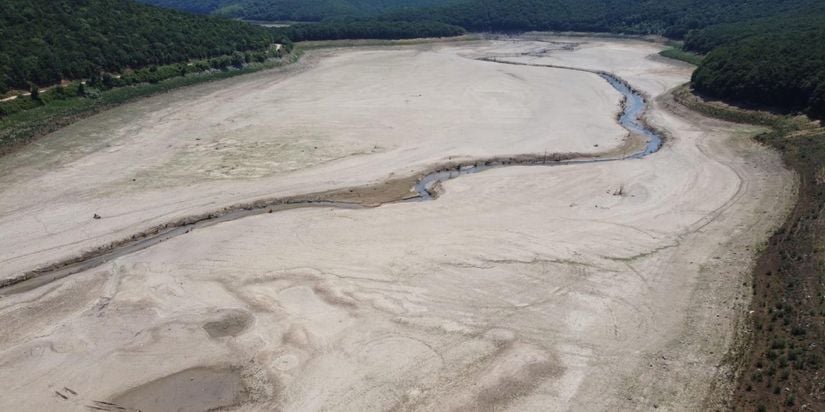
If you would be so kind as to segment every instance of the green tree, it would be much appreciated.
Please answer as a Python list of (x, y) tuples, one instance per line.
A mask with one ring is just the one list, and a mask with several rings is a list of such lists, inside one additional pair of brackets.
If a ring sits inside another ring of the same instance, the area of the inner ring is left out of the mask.
[(35, 84), (31, 84), (30, 87), (30, 96), (31, 100), (35, 101), (39, 101), (41, 100), (39, 87)]
[(231, 65), (236, 67), (241, 69), (244, 65), (246, 61), (245, 56), (244, 54), (237, 51), (236, 51), (232, 54), (231, 59)]
[[(3, 85), (0, 92), (8, 88), (26, 89), (31, 82), (42, 85), (58, 83), (62, 78), (73, 79), (98, 76), (93, 72), (120, 72), (127, 68), (136, 69), (153, 65), (165, 65), (230, 54), (235, 51), (266, 50), (275, 39), (275, 33), (264, 28), (237, 21), (189, 14), (140, 4), (130, 0), (1, 0), (0, 5), (0, 79)], [(91, 78), (89, 86), (100, 87), (96, 78)]]
[(114, 79), (112, 75), (108, 73), (103, 73), (101, 77), (101, 83), (103, 88), (106, 89), (110, 89), (114, 87)]

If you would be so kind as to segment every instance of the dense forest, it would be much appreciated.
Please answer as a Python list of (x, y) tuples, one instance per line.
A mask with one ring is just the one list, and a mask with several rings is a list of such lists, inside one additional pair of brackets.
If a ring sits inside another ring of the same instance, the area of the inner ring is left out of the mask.
[[(820, 0), (547, 0), (141, 0), (147, 3), (199, 13), (210, 13), (256, 20), (325, 21), (361, 19), (363, 24), (371, 23), (378, 25), (378, 21), (409, 22), (440, 22), (474, 31), (516, 31), (539, 30), (610, 32), (632, 34), (659, 34), (678, 40), (717, 25), (765, 20), (784, 20), (786, 16), (805, 14), (825, 14), (825, 2)], [(744, 23), (733, 28), (740, 33), (758, 30)], [(698, 47), (699, 35), (694, 39), (694, 49), (705, 53), (718, 44), (708, 48)]]
[(209, 14), (217, 10), (239, 2), (236, 0), (139, 0), (144, 3), (161, 7), (175, 9), (192, 13), (201, 14)]
[(262, 50), (274, 40), (285, 36), (295, 41), (355, 38), (399, 38), (455, 36), (467, 31), (513, 31), (542, 30), (607, 32), (633, 34), (656, 34), (683, 40), (685, 50), (707, 55), (693, 77), (694, 87), (705, 95), (824, 116), (825, 76), (822, 69), (825, 52), (825, 0), (541, 0), (140, 0), (145, 2), (197, 13), (266, 20), (322, 21), (314, 25), (303, 24), (269, 30), (225, 19), (187, 14), (136, 4), (128, 0), (5, 0), (0, 7), (0, 94), (11, 88), (28, 88), (30, 84), (52, 84), (63, 78), (87, 77), (92, 73), (158, 65), (230, 54), (235, 51)]
[(149, 4), (196, 13), (218, 15), (228, 17), (254, 20), (315, 22), (329, 19), (350, 18), (364, 18), (377, 16), (392, 11), (418, 9), (438, 6), (462, 0), (140, 0)]
[(683, 38), (689, 31), (719, 24), (737, 22), (781, 15), (814, 8), (825, 9), (825, 3), (820, 0), (554, 0), (140, 0), (151, 4), (199, 13), (210, 13), (247, 19), (264, 20), (318, 21), (342, 18), (377, 18), (393, 21), (439, 21), (472, 30), (499, 31), (546, 30), (579, 30), (644, 34), (662, 34), (672, 38)]
[(723, 23), (737, 22), (789, 13), (804, 9), (823, 8), (820, 0), (572, 0), (470, 0), (437, 8), (399, 11), (389, 14), (387, 18), (406, 21), (427, 20), (436, 20), (464, 27), (469, 30), (504, 31), (540, 30), (565, 30), (611, 32), (634, 34), (659, 34), (678, 39), (686, 35), (689, 31)]
[(823, 27), (823, 19), (825, 19), (825, 6), (821, 9), (813, 8), (802, 12), (780, 15), (767, 18), (748, 20), (726, 24), (715, 25), (699, 30), (690, 31), (684, 38), (684, 49), (694, 52), (705, 54), (718, 47), (755, 36), (759, 36), (769, 33), (816, 30)]
[(179, 62), (191, 59), (231, 54), (235, 51), (264, 50), (273, 42), (273, 32), (243, 23), (210, 17), (198, 16), (147, 6), (126, 0), (3, 0), (0, 4), (0, 93), (4, 93), (10, 88), (29, 89), (30, 84), (43, 85), (54, 84), (65, 78), (85, 78), (100, 71), (118, 72), (125, 68), (133, 68)]
[(273, 30), (293, 41), (324, 40), (353, 39), (403, 39), (437, 37), (449, 37), (464, 34), (464, 28), (439, 22), (426, 21), (418, 22), (409, 22), (369, 21), (353, 20), (351, 21), (339, 21), (320, 24), (300, 24)]
[(686, 46), (699, 50), (711, 50), (693, 75), (693, 85), (699, 92), (730, 100), (748, 103), (754, 103), (783, 110), (796, 110), (805, 111), (813, 117), (825, 118), (825, 17), (807, 16), (794, 19), (773, 19), (757, 22), (722, 26), (690, 37)]

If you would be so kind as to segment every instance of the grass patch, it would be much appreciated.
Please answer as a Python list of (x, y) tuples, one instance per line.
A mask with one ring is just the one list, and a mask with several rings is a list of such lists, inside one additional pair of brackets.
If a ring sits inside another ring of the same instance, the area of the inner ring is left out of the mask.
[(667, 58), (678, 60), (697, 66), (702, 62), (703, 58), (701, 55), (686, 51), (682, 49), (681, 45), (669, 43), (667, 49), (661, 51), (659, 54), (660, 55)]

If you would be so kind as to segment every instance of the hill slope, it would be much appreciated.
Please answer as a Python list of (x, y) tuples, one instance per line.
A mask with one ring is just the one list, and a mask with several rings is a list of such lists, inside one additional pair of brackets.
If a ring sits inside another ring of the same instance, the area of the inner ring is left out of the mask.
[(691, 30), (723, 23), (729, 23), (774, 16), (793, 12), (823, 4), (818, 0), (641, 0), (139, 0), (150, 4), (198, 13), (209, 13), (249, 19), (274, 20), (319, 21), (324, 19), (377, 17), (397, 21), (440, 21), (470, 30), (581, 30), (621, 32), (641, 34), (664, 34), (670, 37), (681, 38)]
[(332, 18), (353, 17), (359, 18), (372, 17), (388, 12), (409, 9), (416, 9), (432, 7), (456, 2), (456, 0), (140, 0), (148, 4), (202, 14), (215, 14), (230, 17), (249, 19), (266, 20), (319, 21)]
[(118, 71), (124, 68), (170, 63), (231, 53), (237, 50), (248, 50), (266, 48), (272, 41), (272, 35), (269, 31), (243, 23), (208, 17), (192, 15), (148, 6), (125, 0), (4, 0), (0, 5), (0, 94), (11, 88), (28, 88), (28, 83), (53, 84), (64, 78), (81, 78), (99, 70)]
[(784, 110), (802, 110), (814, 117), (825, 118), (825, 16), (804, 16), (797, 18), (773, 19), (757, 22), (721, 26), (689, 37), (686, 46), (699, 50), (706, 48), (711, 50), (693, 75), (693, 85), (699, 91), (716, 97), (764, 105)]
[(682, 38), (688, 31), (717, 24), (735, 22), (784, 14), (821, 5), (820, 0), (729, 0), (724, 2), (716, 0), (489, 0), (470, 0), (465, 2), (427, 9), (421, 9), (392, 13), (389, 18), (400, 20), (437, 20), (461, 26), (469, 30), (577, 30), (619, 32), (637, 34), (662, 34), (674, 38)]

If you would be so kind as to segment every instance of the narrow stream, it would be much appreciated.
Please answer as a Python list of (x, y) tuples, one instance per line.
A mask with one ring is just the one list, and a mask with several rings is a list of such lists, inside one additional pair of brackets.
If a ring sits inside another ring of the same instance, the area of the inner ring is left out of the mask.
[[(112, 247), (102, 248), (96, 252), (77, 258), (31, 271), (0, 284), (0, 296), (6, 296), (31, 290), (67, 276), (97, 267), (118, 258), (150, 247), (169, 239), (188, 233), (192, 230), (255, 215), (299, 208), (314, 207), (327, 207), (355, 209), (369, 207), (361, 204), (318, 200), (293, 200), (279, 202), (275, 201), (260, 207), (239, 207), (219, 213), (205, 215), (201, 218), (193, 219), (184, 224), (170, 226), (146, 235), (137, 235)], [(648, 138), (644, 150), (624, 156), (596, 158), (583, 158), (567, 160), (548, 160), (536, 156), (527, 160), (507, 161), (484, 161), (473, 164), (427, 174), (415, 184), (414, 189), (418, 196), (414, 201), (426, 201), (434, 199), (432, 189), (435, 184), (464, 175), (476, 173), (490, 169), (509, 166), (555, 166), (575, 164), (582, 164), (642, 158), (659, 150), (662, 144), (662, 138), (657, 132), (645, 125), (641, 119), (646, 107), (646, 100), (641, 94), (615, 75), (603, 72), (590, 72), (602, 77), (612, 86), (624, 96), (623, 110), (617, 121), (630, 132)], [(580, 70), (571, 68), (557, 68), (557, 69)], [(398, 202), (407, 201), (399, 198)]]
[(612, 74), (601, 72), (593, 72), (606, 80), (615, 89), (623, 95), (623, 111), (618, 120), (621, 125), (630, 132), (643, 136), (647, 139), (644, 149), (626, 156), (592, 159), (578, 159), (555, 161), (549, 161), (538, 159), (534, 161), (517, 163), (494, 161), (460, 167), (456, 169), (434, 172), (425, 176), (416, 184), (415, 189), (419, 196), (419, 200), (431, 200), (434, 195), (432, 191), (435, 184), (464, 175), (476, 173), (495, 168), (518, 165), (519, 166), (556, 166), (574, 164), (580, 164), (642, 158), (659, 150), (663, 140), (658, 133), (644, 124), (642, 120), (642, 116), (646, 109), (646, 101), (644, 97), (625, 82)]

